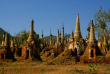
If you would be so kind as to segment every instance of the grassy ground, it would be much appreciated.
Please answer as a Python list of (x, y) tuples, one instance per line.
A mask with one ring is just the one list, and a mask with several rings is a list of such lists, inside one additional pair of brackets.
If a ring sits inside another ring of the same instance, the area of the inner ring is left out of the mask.
[(106, 64), (97, 65), (89, 64), (82, 64), (66, 65), (45, 65), (41, 62), (31, 62), (25, 61), (23, 62), (12, 62), (14, 63), (10, 62), (0, 62), (0, 73), (3, 74), (88, 74), (92, 73), (97, 74), (109, 74), (110, 72), (110, 65)]

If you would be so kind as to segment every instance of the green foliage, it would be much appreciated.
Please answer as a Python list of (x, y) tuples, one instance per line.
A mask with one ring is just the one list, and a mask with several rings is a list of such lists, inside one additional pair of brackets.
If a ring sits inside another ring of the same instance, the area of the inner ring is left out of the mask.
[(99, 49), (102, 50), (102, 48)]
[(70, 38), (70, 34), (67, 34), (67, 37)]
[(22, 30), (24, 31), (21, 31), (15, 35), (17, 36), (14, 37), (16, 40), (21, 39), (24, 43), (25, 39), (26, 41), (29, 35), (29, 32), (25, 31), (27, 30)]
[(91, 64), (87, 65), (91, 68), (93, 67), (93, 64)]
[(104, 29), (106, 28), (106, 23), (104, 21), (100, 20), (98, 21), (99, 23), (101, 28)]
[(90, 29), (91, 21), (88, 25), (87, 31), (90, 32)]
[(34, 39), (38, 39), (39, 37), (39, 35), (35, 33), (37, 32), (34, 31)]
[(107, 47), (108, 46), (103, 44), (103, 47)]
[(93, 66), (93, 64), (91, 64), (87, 65), (89, 66), (89, 71), (92, 72), (95, 70), (96, 70)]
[(26, 32), (26, 30), (24, 30), (19, 33), (21, 33), (20, 37), (23, 41), (27, 40), (28, 36), (29, 36), (29, 32)]
[[(21, 43), (25, 43), (23, 42), (27, 40), (29, 36), (29, 32), (26, 31), (26, 30), (22, 30), (24, 31), (19, 31), (21, 32), (17, 33), (15, 37), (12, 38), (18, 40), (16, 41), (18, 45), (23, 44)], [(34, 30), (34, 38), (35, 42), (40, 43), (40, 40), (38, 39), (39, 37), (38, 33), (37, 35), (35, 31)]]
[[(107, 11), (103, 11), (102, 7), (100, 7), (100, 9), (96, 12), (94, 16), (95, 20), (95, 28), (96, 36), (97, 34), (98, 38), (101, 38), (99, 39), (103, 38), (103, 35), (102, 35), (104, 32), (104, 28), (107, 32), (105, 33), (108, 33), (109, 28), (108, 25), (108, 21), (110, 24), (110, 11), (109, 9), (107, 13)], [(107, 35), (108, 37), (108, 34)]]
[[(47, 40), (47, 44), (51, 43), (50, 42), (50, 36), (47, 36), (43, 38)], [(52, 36), (52, 40), (53, 40), (57, 41), (57, 37), (56, 36)], [(41, 40), (42, 40), (42, 39), (41, 38)]]
[(88, 26), (87, 31), (90, 32), (90, 26)]
[(35, 33), (37, 32), (34, 31), (34, 38), (35, 42), (40, 43), (41, 43), (41, 40), (39, 39), (39, 35)]
[(89, 71), (93, 74), (97, 74), (98, 69), (100, 64), (95, 65), (91, 64), (88, 64), (89, 68)]

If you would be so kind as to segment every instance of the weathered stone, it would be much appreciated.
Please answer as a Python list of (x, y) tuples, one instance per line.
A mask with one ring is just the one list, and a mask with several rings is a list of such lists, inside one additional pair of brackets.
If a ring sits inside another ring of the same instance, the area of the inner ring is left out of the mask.
[(4, 46), (5, 46), (9, 47), (10, 43), (9, 45), (9, 37), (7, 33), (6, 33), (5, 37), (5, 41)]
[(14, 60), (16, 60), (14, 58), (14, 54), (12, 52), (10, 48), (9, 39), (9, 37), (7, 33), (5, 35), (5, 39), (4, 46), (0, 47), (0, 61), (4, 61), (9, 59)]
[(22, 47), (22, 55), (21, 60), (26, 60), (26, 59), (30, 61), (31, 61), (35, 59), (41, 60), (40, 59), (40, 50), (37, 46), (34, 40), (34, 37), (33, 30), (34, 32), (33, 27), (33, 21), (34, 23), (33, 19), (31, 22), (31, 26), (29, 36), (27, 42), (26, 40)]
[(87, 62), (87, 63), (91, 62), (95, 62), (97, 56), (101, 55), (101, 52), (98, 48), (97, 44), (95, 42), (95, 37), (93, 24), (93, 20), (91, 20), (90, 31), (90, 33), (89, 44), (88, 44), (86, 49), (83, 55), (81, 56), (80, 61), (84, 63)]
[(62, 33), (61, 43), (64, 44), (64, 25), (62, 28), (63, 32)]
[(50, 45), (52, 45), (52, 38), (51, 29), (50, 32)]
[(77, 14), (76, 25), (75, 31), (74, 38), (76, 41), (80, 39), (81, 38), (82, 38), (81, 32), (80, 29), (80, 23), (79, 18), (79, 14)]
[(73, 31), (71, 32), (70, 41), (74, 41), (73, 40), (74, 36), (73, 38), (74, 34), (73, 36)]
[(90, 44), (94, 44), (95, 42), (95, 38), (94, 29), (93, 20), (91, 20), (90, 31), (90, 35), (89, 38), (90, 36), (89, 41)]
[(33, 27), (34, 20), (32, 18), (31, 24), (29, 36), (27, 41), (29, 41), (27, 42), (33, 41), (34, 32)]
[(5, 31), (3, 34), (2, 42), (2, 46), (4, 46), (5, 40)]
[(59, 44), (59, 30), (57, 28), (57, 44)]

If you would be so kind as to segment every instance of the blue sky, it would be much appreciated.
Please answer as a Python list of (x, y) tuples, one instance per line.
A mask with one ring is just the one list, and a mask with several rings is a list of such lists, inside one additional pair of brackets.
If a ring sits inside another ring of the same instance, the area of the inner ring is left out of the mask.
[(53, 35), (57, 35), (57, 29), (61, 29), (62, 28), (62, 24), (64, 24), (65, 29), (65, 33), (70, 34), (72, 30), (75, 31), (76, 19), (77, 14), (79, 14), (80, 22), (80, 24), (81, 32), (84, 39), (86, 37), (88, 33), (86, 29), (88, 27), (88, 23), (89, 23), (91, 19), (94, 19), (94, 15), (98, 10), (100, 7), (101, 5), (104, 11), (105, 10), (107, 11), (110, 7), (110, 0), (0, 0), (0, 27), (7, 31), (12, 35), (14, 36), (15, 34), (25, 29), (27, 31), (31, 30), (30, 29), (31, 19), (34, 19), (34, 29), (40, 36), (41, 38), (42, 30), (44, 31), (44, 36), (46, 36), (50, 35), (50, 28), (51, 30)]

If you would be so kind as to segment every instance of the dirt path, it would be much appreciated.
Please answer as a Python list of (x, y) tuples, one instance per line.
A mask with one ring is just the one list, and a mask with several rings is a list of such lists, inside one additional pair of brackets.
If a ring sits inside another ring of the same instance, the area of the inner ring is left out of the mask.
[[(0, 72), (6, 74), (86, 74), (90, 73), (90, 69), (89, 71), (90, 67), (87, 65), (89, 64), (84, 64), (86, 65), (82, 64), (68, 65), (45, 65), (41, 63), (31, 62), (32, 63), (26, 62), (16, 62), (12, 63), (4, 63), (1, 65), (0, 66)], [(94, 71), (93, 70), (93, 69), (91, 70), (95, 73), (97, 72), (97, 74), (109, 74), (110, 72), (110, 65), (106, 64), (102, 64), (98, 66), (94, 65), (94, 67), (92, 67), (98, 70)]]

